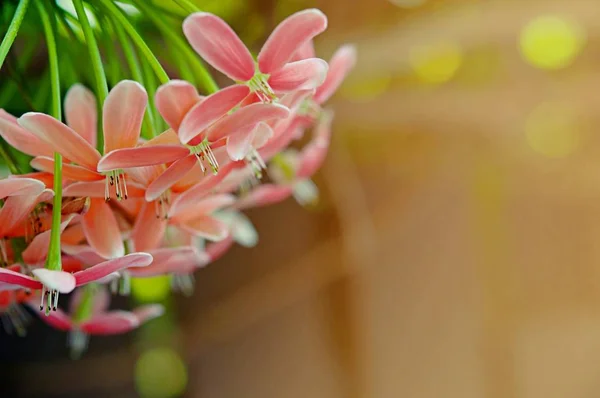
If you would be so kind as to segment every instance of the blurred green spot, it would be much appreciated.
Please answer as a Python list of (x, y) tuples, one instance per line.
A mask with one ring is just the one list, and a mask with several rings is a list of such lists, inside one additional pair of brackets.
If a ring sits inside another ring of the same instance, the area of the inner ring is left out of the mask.
[(187, 369), (179, 354), (170, 348), (153, 348), (142, 353), (138, 359), (135, 366), (135, 379), (136, 389), (139, 395), (143, 398), (167, 398), (179, 396), (185, 391), (187, 383)]
[(344, 97), (356, 101), (365, 102), (373, 100), (385, 92), (390, 86), (392, 82), (392, 78), (390, 74), (385, 74), (383, 73), (377, 76), (366, 77), (361, 77), (360, 80), (350, 80), (344, 83), (340, 89), (340, 94)]
[(133, 298), (140, 302), (157, 302), (162, 301), (169, 296), (171, 288), (170, 287), (170, 276), (165, 275), (161, 276), (146, 278), (132, 278), (131, 283), (131, 291)]
[(519, 43), (521, 52), (527, 62), (536, 67), (544, 69), (560, 69), (570, 65), (581, 50), (585, 42), (585, 33), (582, 27), (573, 21), (557, 16), (550, 16), (540, 16), (530, 21), (524, 28), (521, 33)]

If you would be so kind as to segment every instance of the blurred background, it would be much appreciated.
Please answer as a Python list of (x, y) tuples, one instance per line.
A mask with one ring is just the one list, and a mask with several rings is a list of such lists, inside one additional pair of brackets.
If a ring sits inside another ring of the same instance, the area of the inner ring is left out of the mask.
[(282, 18), (305, 7), (318, 7), (329, 16), (329, 30), (315, 41), (318, 54), (327, 60), (340, 44), (355, 43), (359, 53), (358, 65), (329, 105), (335, 110), (334, 137), (327, 161), (315, 180), (321, 191), (320, 204), (306, 210), (292, 200), (248, 213), (260, 233), (260, 244), (252, 249), (237, 247), (217, 262), (198, 272), (193, 297), (168, 296), (168, 281), (159, 279), (134, 283), (134, 301), (163, 301), (172, 311), (137, 331), (123, 337), (93, 338), (88, 353), (79, 361), (69, 361), (63, 335), (34, 320), (26, 339), (1, 335), (2, 396), (62, 397), (381, 398), (507, 398), (600, 397), (600, 159), (600, 73), (600, 8), (590, 0), (349, 0), (253, 0), (249, 1), (197, 0), (199, 5), (224, 17), (255, 50)]

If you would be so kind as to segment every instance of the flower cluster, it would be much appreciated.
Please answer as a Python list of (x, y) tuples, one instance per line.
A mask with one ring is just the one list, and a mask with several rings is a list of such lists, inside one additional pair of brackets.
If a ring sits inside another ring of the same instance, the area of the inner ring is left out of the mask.
[[(255, 59), (232, 29), (220, 17), (204, 12), (191, 13), (183, 23), (183, 32), (194, 51), (209, 64), (235, 82), (203, 97), (192, 83), (182, 80), (170, 80), (156, 89), (151, 102), (144, 86), (131, 79), (116, 83), (100, 105), (91, 90), (79, 83), (70, 87), (64, 98), (64, 123), (55, 116), (31, 111), (17, 118), (0, 109), (0, 134), (11, 147), (32, 157), (31, 164), (35, 172), (13, 175), (0, 181), (0, 295), (0, 311), (13, 316), (14, 326), (22, 330), (21, 313), (14, 308), (22, 303), (40, 310), (41, 318), (55, 328), (71, 332), (71, 346), (83, 350), (88, 335), (123, 333), (162, 313), (162, 307), (155, 305), (138, 308), (131, 312), (107, 310), (109, 298), (106, 285), (126, 294), (130, 278), (171, 274), (174, 288), (187, 289), (195, 271), (222, 256), (235, 243), (250, 247), (257, 243), (257, 233), (242, 211), (249, 208), (273, 204), (293, 195), (302, 204), (314, 202), (317, 191), (310, 179), (322, 163), (329, 145), (332, 112), (322, 107), (355, 63), (354, 47), (342, 46), (329, 62), (315, 57), (312, 40), (328, 26), (326, 16), (315, 8), (293, 14), (276, 27)], [(142, 139), (140, 134), (150, 102), (169, 128), (150, 139)], [(68, 315), (58, 307), (59, 295), (74, 292)], [(306, 143), (300, 150), (289, 147), (299, 139)]]

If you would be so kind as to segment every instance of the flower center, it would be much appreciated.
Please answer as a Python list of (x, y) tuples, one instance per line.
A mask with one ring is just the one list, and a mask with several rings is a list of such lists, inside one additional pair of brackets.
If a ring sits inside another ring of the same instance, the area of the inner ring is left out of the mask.
[(252, 92), (256, 94), (260, 100), (264, 103), (270, 103), (277, 99), (277, 97), (273, 90), (268, 83), (269, 74), (265, 74), (257, 71), (253, 77), (248, 81), (246, 83)]
[(217, 175), (219, 167), (218, 162), (213, 152), (207, 139), (204, 139), (200, 144), (193, 146), (188, 146), (191, 153), (197, 157), (198, 161), (203, 173), (205, 173), (207, 168), (205, 165), (206, 162), (210, 167), (213, 173)]
[(118, 200), (127, 199), (128, 197), (125, 173), (121, 168), (116, 170), (112, 170), (106, 173), (105, 174), (105, 201), (109, 201), (111, 198), (111, 187), (114, 187), (115, 195)]
[(40, 311), (45, 310), (45, 315), (49, 315), (50, 311), (56, 311), (57, 309), (59, 295), (59, 291), (54, 289), (48, 289), (44, 284), (43, 286), (41, 296)]
[(259, 180), (262, 179), (263, 174), (262, 171), (266, 169), (266, 165), (264, 161), (256, 149), (252, 148), (246, 156), (245, 159), (255, 177)]
[(154, 201), (155, 208), (155, 212), (157, 219), (168, 219), (168, 212), (171, 199), (170, 196), (170, 189), (161, 194), (157, 200)]

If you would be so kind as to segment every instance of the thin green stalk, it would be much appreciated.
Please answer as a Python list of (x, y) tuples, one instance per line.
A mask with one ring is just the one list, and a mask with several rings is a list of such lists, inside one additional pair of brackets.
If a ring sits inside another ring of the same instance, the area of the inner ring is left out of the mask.
[(4, 140), (0, 140), (0, 156), (5, 160), (6, 164), (13, 175), (17, 174), (21, 174), (17, 164), (8, 151), (7, 147), (6, 149), (6, 144)]
[(169, 81), (169, 77), (158, 60), (144, 41), (135, 28), (119, 8), (109, 0), (98, 0), (112, 17), (112, 19), (120, 24), (129, 35), (134, 43), (146, 59), (154, 71), (161, 84), (165, 84)]
[[(117, 24), (113, 24), (114, 29), (120, 44), (133, 79), (143, 85), (144, 85), (144, 80), (143, 75), (136, 52), (121, 26)], [(153, 109), (147, 107), (144, 116), (142, 128), (142, 132), (154, 136), (155, 132), (152, 124), (153, 116)]]
[(175, 33), (171, 27), (161, 18), (149, 11), (147, 7), (142, 1), (136, 0), (135, 2), (139, 9), (145, 10), (145, 13), (153, 22), (157, 26), (164, 36), (168, 38), (172, 44), (176, 47), (176, 50), (183, 54), (188, 60), (190, 62), (194, 64), (195, 68), (194, 68), (198, 75), (197, 80), (199, 81), (199, 85), (209, 94), (218, 91), (218, 86), (208, 71), (196, 55), (179, 34)]
[[(46, 268), (53, 270), (62, 270), (61, 260), (60, 237), (61, 212), (62, 204), (62, 156), (56, 152), (54, 154), (54, 185), (53, 183), (54, 194), (52, 218), (52, 224), (49, 249), (46, 261)], [(55, 34), (55, 27), (43, 3), (38, 1), (36, 3), (41, 19), (47, 43), (49, 62), (51, 89), (52, 94), (51, 109), (51, 115), (59, 121), (62, 117), (60, 83), (60, 78), (58, 66), (58, 58)]]
[(2, 41), (0, 45), (0, 69), (1, 69), (5, 59), (16, 37), (29, 5), (30, 0), (21, 0), (17, 8), (9, 26), (7, 32)]
[[(157, 88), (156, 81), (148, 64), (143, 62), (142, 67), (142, 71), (144, 78), (145, 86), (148, 93), (148, 99), (149, 104), (148, 109), (153, 110), (155, 109), (154, 104), (154, 96)], [(150, 111), (149, 115), (151, 122), (152, 127), (145, 138), (151, 138), (155, 136), (161, 129), (160, 124), (162, 120), (158, 112)]]
[(174, 0), (178, 5), (186, 11), (190, 13), (192, 13), (200, 11), (200, 9), (194, 4), (187, 0)]
[[(91, 60), (96, 88), (96, 93), (98, 97), (98, 104), (101, 108), (108, 93), (108, 87), (100, 53), (95, 37), (84, 8), (82, 0), (74, 0), (73, 2), (79, 21), (81, 27), (84, 33), (89, 55)], [(102, 149), (104, 145), (104, 137), (99, 129), (97, 137), (97, 147)]]

